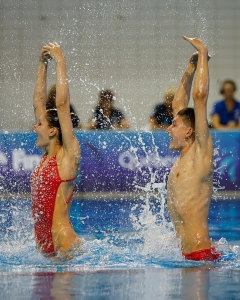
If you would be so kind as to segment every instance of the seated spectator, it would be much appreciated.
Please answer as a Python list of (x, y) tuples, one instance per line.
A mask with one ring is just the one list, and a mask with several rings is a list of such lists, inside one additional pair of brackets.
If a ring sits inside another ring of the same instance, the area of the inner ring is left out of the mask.
[(176, 91), (174, 87), (169, 87), (166, 91), (164, 97), (164, 102), (155, 106), (154, 110), (150, 117), (150, 119), (148, 123), (148, 129), (151, 130), (164, 130), (170, 125), (171, 125), (173, 117), (172, 103)]
[(99, 92), (99, 101), (93, 113), (92, 117), (89, 121), (87, 127), (88, 130), (92, 129), (109, 130), (114, 129), (112, 130), (117, 130), (128, 129), (129, 125), (123, 113), (119, 110), (113, 107), (114, 106), (114, 102), (116, 99), (113, 93), (110, 89), (104, 89)]
[[(50, 109), (55, 107), (56, 91), (56, 84), (52, 85), (49, 91), (46, 103), (46, 108), (49, 109)], [(70, 113), (75, 115), (75, 122), (77, 122), (77, 127), (76, 125), (75, 129), (82, 129), (82, 127), (83, 127), (77, 114), (72, 104), (70, 102)]]
[(224, 81), (220, 90), (220, 94), (222, 94), (224, 98), (224, 99), (219, 101), (214, 104), (213, 109), (211, 114), (212, 118), (212, 127), (215, 129), (234, 129), (240, 128), (240, 102), (239, 102), (234, 98), (234, 94), (237, 88), (235, 82), (231, 80), (227, 80), (225, 81)]

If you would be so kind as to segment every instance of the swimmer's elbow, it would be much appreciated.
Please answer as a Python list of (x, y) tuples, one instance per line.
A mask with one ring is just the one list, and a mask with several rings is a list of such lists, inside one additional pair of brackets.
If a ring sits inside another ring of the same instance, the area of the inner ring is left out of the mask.
[(209, 88), (208, 84), (199, 84), (199, 86), (198, 86), (193, 89), (192, 96), (194, 100), (201, 101), (206, 101), (208, 97), (209, 92)]
[(208, 93), (207, 92), (198, 90), (199, 91), (193, 92), (192, 96), (195, 102), (196, 100), (198, 103), (202, 103), (205, 104), (207, 100), (208, 96)]

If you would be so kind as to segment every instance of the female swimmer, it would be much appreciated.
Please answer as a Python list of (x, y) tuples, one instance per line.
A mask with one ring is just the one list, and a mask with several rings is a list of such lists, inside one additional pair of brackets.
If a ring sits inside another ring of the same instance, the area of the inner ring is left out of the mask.
[[(53, 260), (63, 260), (73, 258), (75, 252), (81, 245), (81, 240), (74, 230), (69, 219), (69, 212), (74, 188), (80, 161), (80, 147), (77, 139), (74, 133), (73, 127), (77, 127), (79, 120), (75, 114), (70, 112), (70, 100), (65, 59), (60, 46), (56, 43), (49, 43), (42, 47), (41, 55), (39, 61), (33, 101), (36, 123), (33, 128), (37, 135), (36, 146), (43, 149), (43, 156), (39, 164), (33, 172), (31, 176), (32, 213), (37, 249), (46, 257)], [(47, 103), (47, 66), (51, 58), (56, 62), (56, 94), (55, 103)]]

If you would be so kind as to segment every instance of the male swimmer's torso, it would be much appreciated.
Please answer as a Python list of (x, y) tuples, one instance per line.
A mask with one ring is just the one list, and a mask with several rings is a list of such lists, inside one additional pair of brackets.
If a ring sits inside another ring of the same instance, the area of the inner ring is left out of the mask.
[(212, 176), (213, 172), (212, 159), (212, 139), (209, 135), (208, 146), (208, 151), (209, 155), (204, 156), (199, 146), (195, 140), (183, 157), (179, 157), (173, 166), (169, 175), (167, 192), (168, 196), (167, 202), (168, 210), (176, 231), (177, 237), (181, 238), (182, 246), (182, 251), (185, 253), (189, 253), (203, 249), (207, 249), (211, 248), (211, 242), (208, 231), (208, 217), (212, 191)]

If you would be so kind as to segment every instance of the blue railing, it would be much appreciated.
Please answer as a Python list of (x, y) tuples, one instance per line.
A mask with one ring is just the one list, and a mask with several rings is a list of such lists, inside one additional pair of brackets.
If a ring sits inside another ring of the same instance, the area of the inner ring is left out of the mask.
[[(169, 140), (168, 135), (164, 132), (159, 131), (149, 132), (134, 132), (92, 131), (86, 132), (76, 131), (76, 135), (80, 142), (82, 159), (76, 188), (77, 192), (132, 192), (152, 185), (157, 187), (158, 183), (165, 183), (167, 176), (172, 165), (178, 154), (177, 152), (173, 152), (168, 150)], [(0, 134), (0, 193), (29, 193), (30, 189), (29, 178), (32, 171), (41, 158), (41, 150), (35, 148), (36, 135), (31, 132), (16, 133)], [(212, 131), (215, 150), (215, 160), (214, 187), (229, 191), (240, 191), (240, 132), (236, 131), (226, 132)]]

